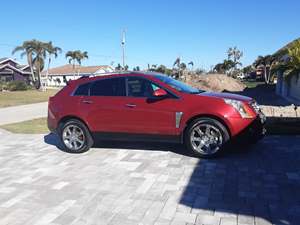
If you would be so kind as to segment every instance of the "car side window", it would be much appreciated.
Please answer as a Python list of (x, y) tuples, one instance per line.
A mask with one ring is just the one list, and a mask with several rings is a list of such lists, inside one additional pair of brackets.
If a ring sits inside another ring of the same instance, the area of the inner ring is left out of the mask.
[(134, 77), (129, 77), (128, 79), (127, 77), (128, 96), (133, 97), (152, 97), (155, 90), (159, 89), (159, 87), (150, 81), (142, 78)]
[(89, 89), (90, 83), (87, 83), (79, 85), (74, 93), (74, 96), (88, 96), (89, 94)]
[(108, 79), (98, 80), (94, 82), (93, 83), (90, 90), (90, 96), (126, 96), (125, 82), (125, 78), (110, 78)]

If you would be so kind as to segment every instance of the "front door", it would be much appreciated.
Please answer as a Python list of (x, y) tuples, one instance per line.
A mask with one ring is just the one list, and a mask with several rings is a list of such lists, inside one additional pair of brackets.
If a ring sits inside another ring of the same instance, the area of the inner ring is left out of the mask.
[(133, 133), (145, 134), (168, 135), (174, 135), (176, 126), (176, 119), (175, 115), (177, 110), (180, 103), (180, 100), (171, 96), (167, 97), (163, 99), (153, 99), (153, 92), (160, 87), (149, 80), (139, 77), (127, 77), (127, 100), (125, 106), (125, 110), (124, 115), (126, 119), (124, 126), (126, 128), (126, 132)]

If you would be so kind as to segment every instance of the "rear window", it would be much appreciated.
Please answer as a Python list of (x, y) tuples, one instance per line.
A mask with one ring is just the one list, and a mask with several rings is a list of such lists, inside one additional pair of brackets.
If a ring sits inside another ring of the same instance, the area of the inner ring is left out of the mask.
[(89, 89), (90, 83), (84, 83), (86, 84), (79, 85), (74, 94), (76, 96), (85, 96), (89, 95)]
[(125, 78), (111, 78), (113, 79), (108, 79), (100, 80), (93, 82), (93, 83), (90, 90), (90, 95), (93, 96), (126, 96), (125, 82)]

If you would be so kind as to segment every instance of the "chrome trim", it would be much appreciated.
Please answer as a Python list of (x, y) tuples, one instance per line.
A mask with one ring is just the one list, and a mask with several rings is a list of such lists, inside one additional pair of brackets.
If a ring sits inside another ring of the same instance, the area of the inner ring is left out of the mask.
[(183, 112), (176, 112), (175, 115), (175, 125), (177, 129), (178, 127), (179, 129), (181, 120), (183, 113)]
[(129, 103), (124, 106), (131, 108), (133, 108), (137, 106), (134, 104)]

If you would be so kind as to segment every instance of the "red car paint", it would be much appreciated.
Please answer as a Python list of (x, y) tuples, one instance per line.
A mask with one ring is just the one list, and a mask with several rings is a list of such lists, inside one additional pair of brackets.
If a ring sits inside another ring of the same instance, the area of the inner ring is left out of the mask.
[[(181, 92), (170, 86), (153, 76), (141, 73), (124, 73), (79, 79), (71, 82), (53, 97), (49, 98), (48, 117), (48, 126), (50, 130), (56, 130), (60, 122), (67, 118), (73, 117), (82, 120), (87, 126), (91, 132), (104, 132), (117, 133), (154, 135), (181, 136), (188, 123), (195, 118), (202, 116), (212, 117), (218, 120), (224, 124), (228, 130), (231, 137), (234, 137), (244, 130), (258, 117), (258, 113), (251, 106), (252, 99), (248, 97), (237, 95), (221, 93), (205, 92), (198, 94), (190, 94)], [(74, 90), (81, 84), (114, 77), (141, 77), (147, 79), (160, 86), (164, 90), (158, 90), (157, 95), (164, 95), (164, 92), (171, 92), (178, 98), (165, 98), (155, 101), (149, 101), (148, 97), (110, 96), (73, 96)], [(242, 101), (245, 105), (252, 118), (242, 118), (238, 111), (230, 105), (224, 102), (224, 98)], [(182, 116), (178, 127), (176, 127), (176, 112), (181, 112)]]

